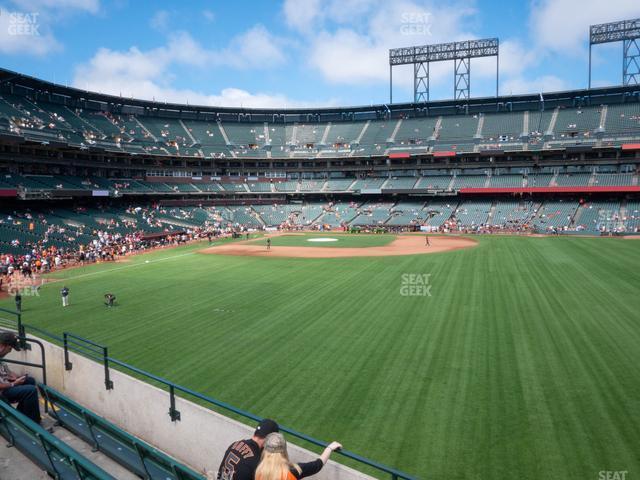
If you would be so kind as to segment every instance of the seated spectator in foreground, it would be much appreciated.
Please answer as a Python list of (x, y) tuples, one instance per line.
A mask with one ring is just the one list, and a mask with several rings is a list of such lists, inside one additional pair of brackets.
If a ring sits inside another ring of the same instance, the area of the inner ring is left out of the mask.
[(18, 403), (17, 410), (38, 424), (42, 423), (41, 422), (37, 389), (35, 385), (35, 380), (25, 375), (19, 376), (9, 370), (5, 362), (1, 361), (12, 350), (20, 350), (18, 339), (14, 333), (10, 332), (0, 332), (0, 396), (0, 401), (4, 400), (10, 403)]
[(264, 419), (258, 425), (251, 439), (237, 441), (230, 445), (226, 451), (218, 471), (218, 480), (254, 480), (256, 469), (260, 461), (260, 456), (265, 440), (268, 435), (279, 431), (279, 427), (277, 423), (270, 419)]
[(316, 474), (321, 470), (328, 460), (332, 452), (343, 447), (341, 444), (335, 441), (328, 445), (318, 459), (311, 462), (295, 464), (290, 462), (288, 455), (286, 440), (282, 434), (278, 433), (271, 433), (266, 437), (261, 460), (255, 475), (255, 480), (298, 480)]

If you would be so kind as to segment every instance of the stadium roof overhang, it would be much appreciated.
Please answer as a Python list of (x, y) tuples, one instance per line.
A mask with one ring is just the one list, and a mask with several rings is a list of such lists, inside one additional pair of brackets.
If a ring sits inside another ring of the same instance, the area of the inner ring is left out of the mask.
[(375, 105), (316, 108), (280, 108), (276, 109), (203, 106), (153, 101), (104, 94), (61, 85), (0, 68), (0, 89), (17, 88), (23, 93), (30, 91), (42, 99), (51, 98), (58, 101), (66, 99), (73, 103), (103, 104), (106, 108), (110, 106), (129, 107), (145, 112), (173, 115), (184, 113), (215, 115), (245, 115), (250, 119), (252, 115), (281, 117), (282, 121), (288, 121), (287, 117), (306, 117), (320, 121), (326, 115), (343, 115), (343, 120), (353, 120), (355, 115), (368, 113), (382, 115), (400, 114), (407, 111), (427, 111), (436, 112), (440, 110), (507, 111), (513, 109), (518, 111), (517, 104), (527, 105), (525, 109), (531, 109), (531, 104), (552, 105), (556, 102), (572, 102), (581, 105), (599, 101), (604, 98), (640, 97), (640, 90), (639, 86), (616, 87), (576, 90), (548, 93), (537, 93), (496, 97), (484, 97), (461, 100), (447, 100), (416, 104), (412, 103), (379, 104)]

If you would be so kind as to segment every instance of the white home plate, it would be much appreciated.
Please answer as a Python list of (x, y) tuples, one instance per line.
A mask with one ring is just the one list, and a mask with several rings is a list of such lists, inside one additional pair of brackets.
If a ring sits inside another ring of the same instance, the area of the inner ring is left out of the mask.
[(309, 242), (335, 242), (339, 240), (335, 238), (322, 237), (320, 238), (312, 238), (306, 240)]

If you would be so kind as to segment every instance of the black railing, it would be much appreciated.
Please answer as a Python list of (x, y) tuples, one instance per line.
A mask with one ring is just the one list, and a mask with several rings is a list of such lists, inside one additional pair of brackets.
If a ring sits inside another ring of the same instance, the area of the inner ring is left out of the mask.
[[(206, 403), (228, 411), (234, 414), (256, 422), (260, 422), (263, 418), (223, 402), (190, 389), (116, 359), (108, 356), (107, 348), (82, 337), (68, 333), (64, 333), (65, 362), (68, 362), (68, 353), (72, 344), (81, 348), (76, 352), (102, 362), (105, 366), (105, 385), (109, 385), (107, 389), (114, 388), (109, 376), (109, 363), (116, 365), (124, 369), (168, 387), (169, 399), (169, 409), (168, 413), (172, 421), (180, 421), (180, 412), (175, 409), (175, 401), (176, 391), (181, 392)], [(368, 459), (355, 453), (340, 448), (336, 453), (378, 471), (388, 475), (394, 480), (415, 480), (415, 477), (377, 462)], [(280, 430), (294, 437), (319, 447), (325, 447), (329, 444), (287, 427), (280, 426)], [(83, 341), (86, 345), (80, 345)]]
[[(0, 308), (0, 328), (4, 328), (13, 329), (17, 330), (19, 335), (20, 339), (24, 338), (25, 334), (20, 311), (16, 311), (4, 308)], [(8, 318), (5, 318), (5, 315), (8, 315)]]
[[(249, 420), (260, 422), (263, 418), (224, 402), (205, 395), (161, 377), (109, 356), (107, 347), (66, 331), (62, 337), (57, 336), (37, 327), (20, 323), (22, 331), (29, 330), (46, 336), (57, 342), (62, 344), (64, 350), (65, 370), (72, 370), (73, 366), (69, 358), (69, 352), (74, 352), (104, 365), (105, 385), (106, 390), (115, 388), (110, 376), (110, 367), (114, 365), (166, 387), (169, 395), (169, 405), (168, 414), (172, 422), (181, 421), (181, 414), (176, 408), (176, 392), (180, 392), (207, 404), (222, 409)], [(359, 464), (389, 477), (393, 480), (417, 480), (417, 478), (401, 471), (371, 460), (350, 451), (339, 449), (336, 453)], [(296, 438), (322, 448), (326, 447), (328, 443), (317, 439), (287, 427), (280, 426), (280, 430)]]
[(105, 376), (105, 388), (108, 390), (113, 389), (113, 383), (110, 378), (108, 348), (104, 346), (95, 343), (91, 341), (68, 332), (63, 332), (63, 341), (65, 364), (65, 370), (72, 370), (72, 364), (69, 360), (68, 351), (69, 353), (69, 345), (73, 344), (89, 357), (94, 358), (100, 358), (104, 366)]

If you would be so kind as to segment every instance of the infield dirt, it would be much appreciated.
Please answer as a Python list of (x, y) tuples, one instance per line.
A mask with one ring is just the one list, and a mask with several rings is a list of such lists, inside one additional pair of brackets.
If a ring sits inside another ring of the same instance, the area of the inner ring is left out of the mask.
[[(302, 258), (328, 258), (393, 256), (437, 253), (473, 247), (478, 244), (475, 240), (463, 237), (445, 236), (429, 236), (429, 244), (427, 247), (424, 235), (400, 235), (388, 245), (362, 248), (345, 248), (274, 246), (267, 250), (266, 245), (244, 242), (239, 242), (207, 248), (200, 253), (210, 254), (240, 256), (252, 256)], [(277, 235), (270, 235), (264, 238), (279, 236)]]

